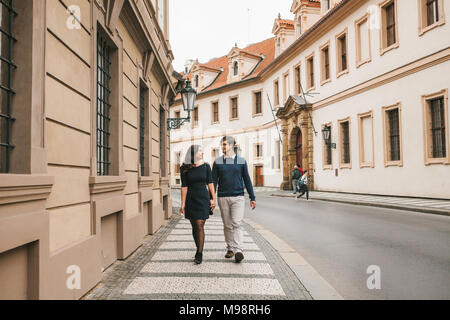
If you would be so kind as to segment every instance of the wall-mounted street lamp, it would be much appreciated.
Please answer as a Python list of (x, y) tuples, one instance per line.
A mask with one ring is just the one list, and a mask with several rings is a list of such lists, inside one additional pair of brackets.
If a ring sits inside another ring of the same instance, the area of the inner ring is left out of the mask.
[(196, 90), (191, 87), (190, 79), (187, 79), (185, 88), (180, 91), (184, 110), (188, 112), (188, 116), (185, 118), (167, 118), (167, 126), (168, 130), (180, 128), (179, 127), (186, 122), (190, 122), (190, 112), (194, 110), (194, 106), (197, 94)]
[(336, 149), (336, 143), (331, 143), (330, 140), (331, 130), (330, 126), (327, 125), (326, 124), (322, 130), (323, 138), (327, 146), (329, 146), (334, 149)]

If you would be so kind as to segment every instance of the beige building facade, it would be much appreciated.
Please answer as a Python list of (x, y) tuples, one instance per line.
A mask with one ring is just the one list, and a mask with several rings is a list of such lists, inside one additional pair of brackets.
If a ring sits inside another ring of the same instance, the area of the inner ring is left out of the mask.
[(172, 61), (173, 57), (169, 42), (168, 17), (168, 0), (15, 0), (1, 2), (2, 28), (12, 38), (2, 37), (1, 57), (8, 65), (2, 64), (2, 89), (0, 119), (0, 299), (79, 299), (99, 282), (105, 269), (118, 259), (124, 259), (139, 247), (147, 234), (153, 234), (170, 219), (172, 213), (169, 186), (169, 139), (166, 122), (169, 102), (175, 95)]

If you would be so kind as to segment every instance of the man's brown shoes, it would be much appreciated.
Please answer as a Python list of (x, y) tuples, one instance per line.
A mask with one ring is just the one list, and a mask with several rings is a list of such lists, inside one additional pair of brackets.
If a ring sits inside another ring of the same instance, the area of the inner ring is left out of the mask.
[(225, 256), (225, 258), (232, 258), (234, 256), (234, 252), (230, 250), (228, 251), (227, 252)]

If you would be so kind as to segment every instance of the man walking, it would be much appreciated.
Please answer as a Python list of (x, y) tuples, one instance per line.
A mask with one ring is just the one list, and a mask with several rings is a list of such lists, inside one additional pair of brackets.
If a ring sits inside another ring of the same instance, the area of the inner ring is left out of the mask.
[(309, 171), (305, 170), (303, 173), (302, 177), (301, 177), (299, 182), (300, 188), (300, 192), (301, 192), (299, 196), (296, 197), (299, 198), (304, 194), (306, 193), (306, 198), (308, 201), (309, 197), (309, 191), (307, 186), (308, 182), (307, 172)]
[(299, 181), (298, 181), (302, 175), (302, 173), (299, 165), (297, 163), (294, 167), (292, 174), (292, 180), (293, 190), (293, 194), (297, 194), (296, 193), (298, 189), (298, 185)]
[(224, 136), (221, 141), (224, 155), (215, 159), (212, 169), (212, 179), (216, 190), (218, 184), (218, 191), (217, 198), (224, 226), (224, 232), (227, 249), (226, 258), (231, 258), (235, 255), (235, 262), (239, 263), (244, 259), (243, 250), (243, 229), (241, 224), (244, 217), (245, 200), (244, 195), (244, 184), (249, 195), (252, 211), (256, 208), (255, 197), (250, 177), (248, 173), (248, 168), (246, 160), (236, 155), (236, 142), (234, 138), (230, 136)]

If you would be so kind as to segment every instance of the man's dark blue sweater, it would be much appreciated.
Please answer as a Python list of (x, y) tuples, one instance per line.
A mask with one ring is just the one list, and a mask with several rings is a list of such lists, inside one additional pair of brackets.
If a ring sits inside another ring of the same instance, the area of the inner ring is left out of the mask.
[(251, 201), (255, 201), (255, 197), (250, 177), (248, 172), (248, 168), (246, 160), (236, 155), (235, 159), (222, 156), (215, 159), (212, 169), (212, 177), (216, 191), (218, 186), (218, 197), (223, 197), (244, 196), (244, 182)]

